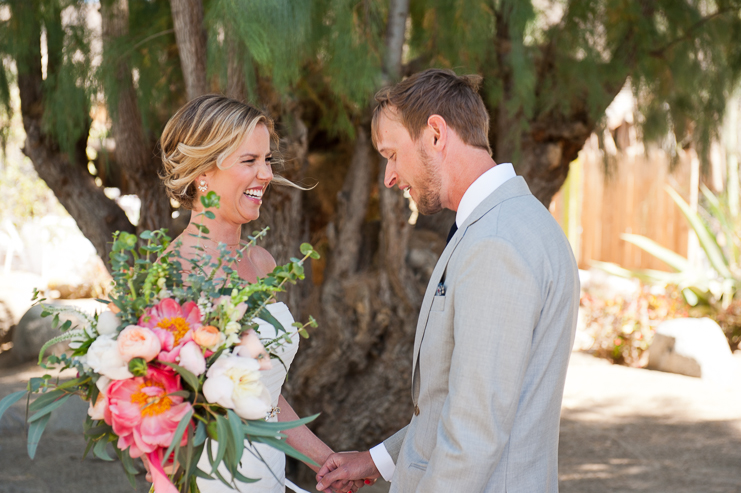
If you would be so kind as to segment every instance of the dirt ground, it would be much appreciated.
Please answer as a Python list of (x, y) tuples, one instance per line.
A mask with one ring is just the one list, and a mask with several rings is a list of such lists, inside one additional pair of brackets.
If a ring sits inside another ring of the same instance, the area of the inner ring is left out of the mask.
[[(695, 378), (612, 365), (582, 353), (573, 353), (569, 370), (562, 413), (560, 453), (560, 492), (565, 493), (649, 492), (654, 493), (724, 493), (741, 492), (741, 383), (735, 389), (719, 388)], [(0, 421), (0, 493), (37, 493), (82, 492), (130, 493), (132, 489), (117, 462), (107, 462), (89, 457), (81, 462), (84, 443), (78, 418), (85, 408), (81, 405), (73, 406), (52, 419), (42, 439), (36, 459), (32, 461), (27, 457), (23, 421), (24, 407), (18, 402)], [(0, 369), (0, 398), (16, 390), (23, 389), (28, 378), (39, 374), (32, 364)], [(365, 492), (376, 493), (387, 491), (389, 484), (382, 481)], [(146, 493), (149, 487), (140, 474), (136, 491)], [(739, 374), (741, 378), (741, 358), (737, 358)]]

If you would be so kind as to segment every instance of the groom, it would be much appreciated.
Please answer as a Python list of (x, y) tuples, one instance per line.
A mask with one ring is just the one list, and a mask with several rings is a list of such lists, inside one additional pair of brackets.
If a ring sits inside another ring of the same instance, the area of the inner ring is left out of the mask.
[(372, 129), (374, 145), (387, 160), (384, 185), (409, 191), (422, 214), (433, 214), (444, 208), (456, 211), (456, 221), (448, 243), (430, 279), (419, 316), (414, 346), (412, 378), (413, 417), (407, 426), (368, 452), (347, 452), (331, 455), (317, 475), (319, 490), (327, 489), (335, 480), (382, 477), (392, 482), (391, 492), (474, 492), (543, 493), (558, 491), (557, 461), (560, 411), (566, 371), (574, 336), (579, 298), (578, 270), (568, 241), (546, 208), (531, 194), (524, 179), (515, 175), (512, 165), (494, 163), (488, 141), (489, 118), (478, 92), (479, 76), (456, 76), (452, 71), (432, 69), (417, 74), (377, 94)]

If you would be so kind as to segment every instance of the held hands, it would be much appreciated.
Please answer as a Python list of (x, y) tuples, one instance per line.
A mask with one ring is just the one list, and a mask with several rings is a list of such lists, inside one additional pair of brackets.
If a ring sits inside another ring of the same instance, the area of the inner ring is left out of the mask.
[(333, 454), (329, 456), (322, 467), (318, 472), (316, 478), (318, 482), (316, 489), (323, 492), (329, 488), (336, 493), (345, 493), (349, 491), (356, 491), (365, 484), (373, 484), (380, 475), (371, 457), (370, 452), (342, 452)]

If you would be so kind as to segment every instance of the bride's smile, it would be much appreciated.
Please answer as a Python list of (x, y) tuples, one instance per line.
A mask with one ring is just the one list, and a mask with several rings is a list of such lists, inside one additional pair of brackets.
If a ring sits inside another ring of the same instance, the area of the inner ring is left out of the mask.
[(230, 155), (225, 158), (221, 167), (215, 167), (201, 175), (208, 185), (208, 191), (214, 191), (221, 197), (219, 209), (214, 211), (219, 220), (236, 225), (241, 225), (259, 218), (259, 211), (265, 191), (273, 176), (271, 162), (273, 158), (270, 146), (270, 134), (268, 128), (262, 124), (258, 124), (251, 133), (246, 136), (238, 148)]

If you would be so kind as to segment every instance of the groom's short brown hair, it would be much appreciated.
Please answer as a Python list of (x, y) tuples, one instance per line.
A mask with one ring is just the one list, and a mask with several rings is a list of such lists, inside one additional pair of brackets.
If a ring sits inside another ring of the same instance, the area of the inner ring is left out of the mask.
[(382, 111), (388, 107), (393, 107), (398, 113), (401, 123), (408, 131), (413, 141), (418, 140), (427, 124), (428, 118), (432, 115), (440, 115), (446, 122), (466, 144), (487, 150), (491, 156), (491, 150), (488, 139), (489, 123), (489, 116), (482, 99), (478, 92), (483, 77), (476, 75), (457, 75), (451, 70), (429, 69), (413, 75), (393, 86), (387, 87), (376, 93), (375, 98), (378, 104), (373, 113), (372, 126), (372, 142), (376, 145), (378, 134), (378, 118)]

